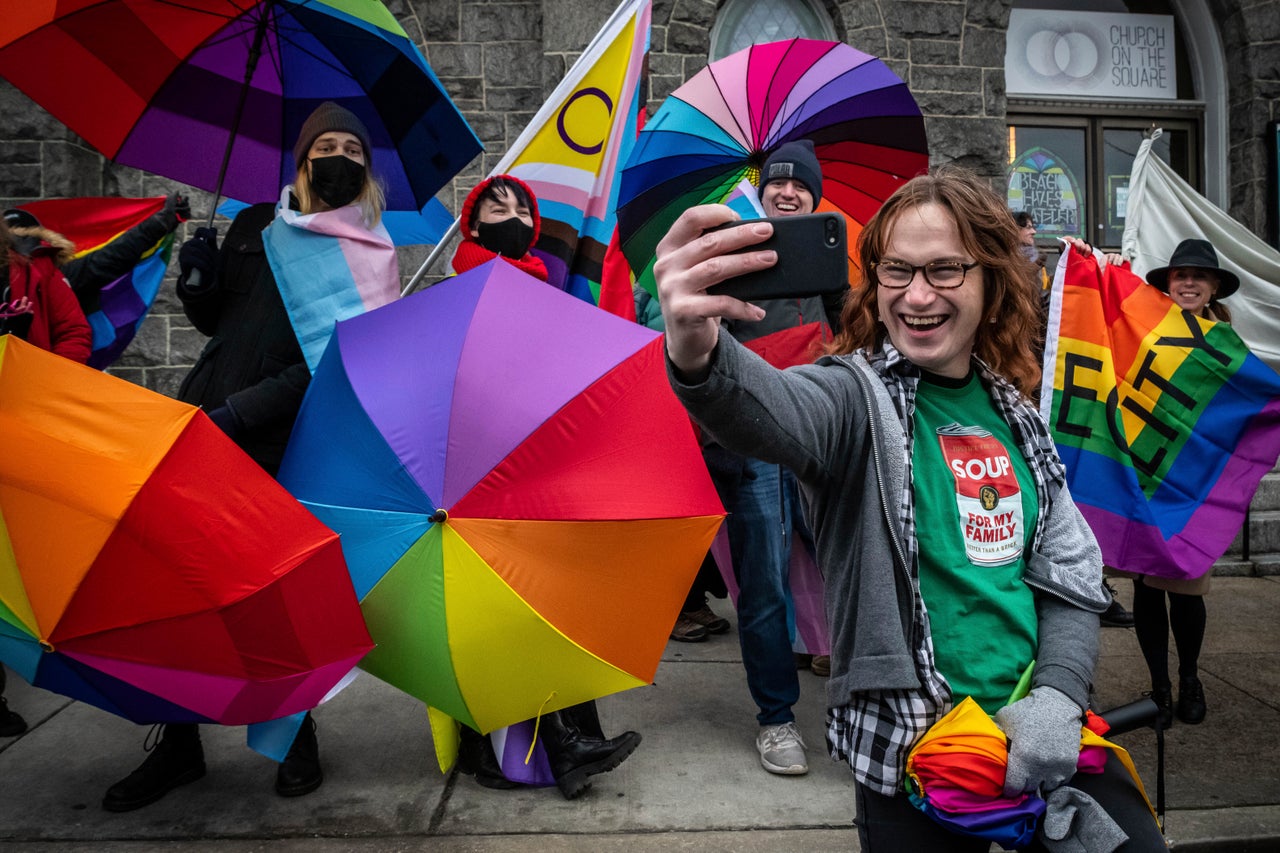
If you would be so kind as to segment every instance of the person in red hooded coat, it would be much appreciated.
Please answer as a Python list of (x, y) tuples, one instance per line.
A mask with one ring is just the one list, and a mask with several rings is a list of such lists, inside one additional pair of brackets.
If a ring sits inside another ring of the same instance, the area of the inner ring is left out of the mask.
[[(498, 257), (543, 282), (549, 279), (544, 261), (529, 252), (537, 240), (541, 223), (535, 194), (525, 183), (509, 175), (495, 175), (481, 182), (466, 198), (459, 219), (466, 223), (462, 240), (451, 262), (456, 273), (463, 273)], [(589, 776), (612, 770), (628, 757), (642, 739), (639, 733), (628, 731), (614, 738), (605, 738), (593, 700), (541, 716), (540, 734), (556, 784), (565, 798), (574, 799), (589, 786)], [(475, 776), (481, 786), (500, 789), (517, 787), (520, 783), (505, 778), (489, 738), (464, 725), (461, 729), (460, 771)]]
[(467, 223), (463, 238), (454, 255), (452, 265), (455, 272), (462, 273), (498, 257), (528, 274), (545, 282), (549, 279), (545, 262), (530, 251), (539, 238), (541, 226), (536, 197), (528, 185), (511, 175), (496, 175), (484, 180), (469, 193), (462, 207), (460, 220)]

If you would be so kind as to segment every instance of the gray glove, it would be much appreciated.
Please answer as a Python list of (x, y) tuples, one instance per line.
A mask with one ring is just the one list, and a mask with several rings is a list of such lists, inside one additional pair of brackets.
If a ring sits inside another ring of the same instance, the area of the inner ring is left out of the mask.
[(994, 718), (1009, 740), (1009, 754), (1004, 791), (1005, 796), (1012, 797), (1039, 789), (1046, 793), (1060, 786), (1075, 774), (1080, 750), (1082, 710), (1060, 690), (1047, 686), (1033, 688), (1026, 697), (997, 711)]
[(1091, 797), (1081, 790), (1065, 785), (1055, 789), (1046, 799), (1046, 811), (1040, 830), (1040, 841), (1050, 853), (1111, 853), (1130, 839), (1107, 812)]

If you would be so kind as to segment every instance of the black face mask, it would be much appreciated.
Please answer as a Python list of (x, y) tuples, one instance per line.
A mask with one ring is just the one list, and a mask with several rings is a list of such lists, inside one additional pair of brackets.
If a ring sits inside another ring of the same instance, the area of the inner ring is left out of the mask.
[(520, 259), (528, 252), (533, 240), (534, 228), (530, 225), (525, 223), (516, 216), (501, 221), (492, 223), (480, 222), (476, 227), (478, 234), (477, 241), (485, 248), (509, 259)]
[(311, 188), (319, 198), (332, 208), (340, 208), (354, 201), (363, 188), (365, 179), (365, 166), (343, 155), (336, 155), (310, 159), (311, 169), (310, 180)]

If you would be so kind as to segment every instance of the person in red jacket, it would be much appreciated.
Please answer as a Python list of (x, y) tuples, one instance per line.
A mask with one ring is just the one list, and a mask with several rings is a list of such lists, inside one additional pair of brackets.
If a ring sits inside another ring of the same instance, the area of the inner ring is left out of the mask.
[[(12, 237), (6, 225), (0, 220), (0, 282), (4, 283), (0, 296), (0, 334), (13, 334), (41, 348), (82, 363), (86, 362), (90, 355), (92, 338), (90, 327), (68, 282), (48, 258), (27, 259), (13, 248)], [(27, 724), (20, 715), (9, 708), (4, 698), (5, 670), (0, 665), (0, 737), (13, 737), (26, 732)]]
[(92, 336), (89, 325), (68, 282), (49, 258), (26, 258), (14, 249), (12, 238), (7, 226), (0, 225), (0, 270), (3, 274), (3, 291), (0, 295), (0, 333), (14, 334), (34, 345), (81, 363), (86, 362), (91, 352)]

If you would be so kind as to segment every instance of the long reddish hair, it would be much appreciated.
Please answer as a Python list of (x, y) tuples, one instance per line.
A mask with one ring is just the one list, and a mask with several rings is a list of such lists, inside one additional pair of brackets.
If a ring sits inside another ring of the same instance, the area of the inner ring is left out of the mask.
[(894, 224), (904, 212), (932, 203), (943, 207), (955, 219), (963, 248), (979, 263), (984, 287), (984, 314), (975, 335), (974, 353), (1030, 399), (1042, 376), (1037, 356), (1039, 331), (1039, 302), (1028, 283), (1026, 258), (1021, 254), (1019, 230), (1003, 199), (985, 181), (959, 167), (943, 167), (929, 174), (916, 177), (899, 188), (868, 222), (857, 241), (861, 274), (842, 311), (842, 329), (830, 346), (830, 353), (841, 354), (878, 348), (888, 333), (879, 320), (877, 287), (870, 271), (883, 256)]

